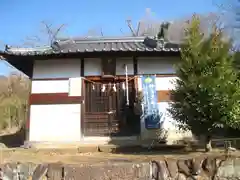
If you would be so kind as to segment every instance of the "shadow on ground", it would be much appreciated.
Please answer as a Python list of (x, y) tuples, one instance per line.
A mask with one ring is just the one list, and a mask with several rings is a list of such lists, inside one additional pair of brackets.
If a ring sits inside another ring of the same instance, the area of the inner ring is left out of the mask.
[(24, 144), (25, 136), (25, 131), (22, 127), (21, 129), (14, 133), (10, 134), (8, 134), (0, 135), (0, 143), (1, 143), (5, 144), (8, 148), (12, 148), (19, 147)]
[[(161, 144), (157, 144), (150, 148), (148, 147), (144, 147), (140, 144), (135, 145), (126, 143), (125, 145), (121, 142), (113, 140), (112, 139), (109, 143), (109, 145), (104, 146), (100, 146), (99, 149), (100, 152), (106, 152), (108, 151), (112, 153), (119, 154), (131, 154), (136, 155), (134, 154), (151, 155), (169, 155), (173, 154), (180, 155), (184, 155), (195, 152), (204, 152), (203, 150), (198, 147), (194, 148), (190, 148), (185, 145), (173, 145)], [(108, 150), (105, 149), (108, 148)]]

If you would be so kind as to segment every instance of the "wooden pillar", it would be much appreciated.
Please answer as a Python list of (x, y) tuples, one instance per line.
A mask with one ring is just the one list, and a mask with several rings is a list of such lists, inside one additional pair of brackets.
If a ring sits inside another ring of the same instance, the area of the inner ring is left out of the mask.
[(28, 103), (26, 107), (27, 109), (27, 115), (25, 117), (25, 141), (29, 141), (30, 137), (30, 125), (31, 121), (30, 117), (31, 103), (30, 99), (31, 95), (32, 84), (33, 72), (34, 64), (34, 60), (30, 60), (28, 63), (28, 66), (26, 66), (27, 70), (26, 68), (26, 73), (29, 77), (30, 82), (29, 89)]
[(26, 109), (27, 107), (27, 116), (24, 118), (26, 118), (25, 131), (25, 141), (29, 141), (30, 125), (30, 120), (31, 122), (30, 117), (31, 103), (30, 99), (31, 95), (32, 81), (32, 79), (30, 79), (30, 87), (28, 99), (28, 103)]
[[(86, 79), (82, 78), (82, 81), (81, 94), (82, 92), (81, 96), (83, 96), (83, 100), (81, 106), (81, 117), (80, 115), (81, 119), (81, 123), (80, 121), (81, 127), (81, 138), (85, 137), (84, 136), (84, 123), (85, 119), (84, 121), (85, 115), (85, 80)], [(84, 58), (81, 58), (81, 77), (84, 77)]]
[(134, 76), (138, 75), (138, 60), (136, 56), (134, 56), (133, 59), (133, 64), (134, 72)]
[(138, 72), (138, 60), (136, 56), (134, 56), (133, 59), (133, 63), (134, 77), (135, 75), (134, 81), (134, 83), (135, 95), (137, 99), (138, 85), (138, 76), (137, 78)]
[(81, 63), (80, 71), (82, 71), (80, 73), (81, 77), (84, 77), (84, 64), (85, 66), (84, 62), (84, 58), (82, 58), (80, 59)]

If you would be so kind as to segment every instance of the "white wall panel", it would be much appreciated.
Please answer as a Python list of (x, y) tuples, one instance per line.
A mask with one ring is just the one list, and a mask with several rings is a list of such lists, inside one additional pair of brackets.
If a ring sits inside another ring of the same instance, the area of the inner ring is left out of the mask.
[(98, 76), (102, 75), (101, 59), (97, 58), (87, 58), (85, 59), (84, 60), (84, 76)]
[[(101, 59), (97, 58), (87, 58), (85, 59), (84, 60), (84, 75), (87, 76), (101, 76), (102, 74), (102, 68)], [(125, 71), (124, 64), (126, 64), (128, 68), (128, 73), (129, 75), (133, 75), (134, 74), (133, 65), (133, 59), (130, 57), (126, 58), (117, 58), (116, 61), (116, 75), (125, 75)]]
[(80, 77), (81, 75), (81, 63), (80, 59), (55, 59), (53, 60), (35, 60), (34, 64), (33, 75), (33, 79), (53, 78), (61, 78)]
[(177, 59), (166, 57), (160, 57), (156, 58), (150, 57), (139, 57), (138, 60), (138, 74), (174, 74), (175, 72), (174, 65), (177, 61)]
[(156, 90), (170, 90), (174, 89), (174, 83), (177, 77), (157, 77), (156, 82)]
[(45, 141), (58, 142), (71, 142), (80, 141), (81, 135), (81, 111), (80, 113), (81, 105), (79, 104), (56, 105), (31, 105), (30, 110), (30, 128), (29, 141), (42, 141), (47, 142)]
[(32, 87), (31, 92), (32, 94), (41, 93), (68, 93), (69, 91), (69, 80), (45, 80), (47, 81), (39, 80), (33, 80), (32, 83)]
[(80, 77), (76, 78), (70, 78), (69, 81), (69, 96), (81, 96), (82, 90), (82, 78)]
[(128, 73), (129, 75), (133, 75), (134, 74), (133, 59), (134, 58), (117, 58), (116, 61), (116, 75), (125, 75), (125, 69), (124, 67), (125, 63), (127, 65)]

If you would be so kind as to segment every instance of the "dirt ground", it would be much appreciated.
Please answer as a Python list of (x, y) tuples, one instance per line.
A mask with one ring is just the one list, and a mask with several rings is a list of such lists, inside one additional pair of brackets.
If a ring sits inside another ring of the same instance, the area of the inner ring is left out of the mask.
[[(44, 150), (24, 149), (17, 148), (13, 149), (0, 149), (0, 164), (11, 162), (21, 162), (44, 163), (51, 163), (58, 162), (72, 164), (83, 164), (88, 163), (86, 164), (113, 162), (111, 163), (118, 162), (146, 162), (152, 160), (160, 160), (166, 158), (175, 158), (173, 159), (189, 158), (199, 156), (203, 156), (211, 154), (215, 156), (218, 155), (222, 155), (225, 153), (221, 150), (215, 150), (212, 152), (207, 154), (203, 152), (193, 152), (189, 153), (185, 152), (160, 152), (162, 151), (154, 152), (140, 152), (119, 154), (99, 152), (91, 153), (82, 153), (74, 152), (71, 150), (66, 150), (62, 151), (56, 150)], [(230, 153), (233, 155), (240, 156), (240, 151)]]
[[(213, 154), (214, 156), (221, 155), (225, 155), (223, 150), (216, 149), (212, 152), (207, 154), (202, 150), (198, 150), (198, 152), (188, 152), (179, 150), (175, 152), (171, 150), (160, 150), (152, 152), (139, 152), (142, 150), (137, 150), (131, 149), (131, 153), (107, 153), (109, 147), (103, 147), (104, 151), (102, 152), (80, 151), (76, 149), (57, 149), (53, 150), (49, 149), (41, 150), (34, 149), (12, 148), (0, 148), (0, 164), (14, 162), (30, 162), (38, 164), (41, 163), (49, 163), (60, 162), (70, 164), (80, 164), (88, 163), (86, 164), (113, 162), (148, 162), (152, 160), (160, 160), (166, 158), (171, 158), (178, 159), (183, 158), (185, 159), (198, 156), (204, 156)], [(21, 131), (15, 131), (10, 133), (8, 132), (0, 133), (1, 142), (5, 144), (9, 147), (19, 147), (24, 139)], [(235, 151), (232, 155), (240, 156), (240, 151)], [(15, 146), (9, 145), (10, 141)], [(88, 152), (90, 153), (83, 153)]]

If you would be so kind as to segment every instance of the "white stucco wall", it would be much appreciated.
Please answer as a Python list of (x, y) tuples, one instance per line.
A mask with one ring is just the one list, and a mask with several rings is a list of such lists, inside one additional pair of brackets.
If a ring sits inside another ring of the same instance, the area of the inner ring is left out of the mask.
[[(102, 74), (102, 68), (101, 59), (99, 58), (88, 58), (84, 59), (84, 76), (101, 76)], [(117, 58), (116, 61), (116, 75), (125, 75), (124, 63), (125, 64), (126, 64), (128, 68), (128, 73), (129, 75), (133, 75), (134, 74), (133, 65), (133, 58), (129, 57), (127, 58)]]
[[(173, 65), (173, 64), (177, 62), (177, 58), (167, 57), (153, 57), (138, 57), (138, 74), (174, 74), (175, 72)], [(84, 61), (84, 75), (87, 76), (101, 76), (102, 65), (101, 64), (101, 59), (99, 58), (86, 58)], [(116, 61), (116, 75), (125, 75), (124, 63), (125, 64), (126, 64), (128, 68), (128, 72), (129, 76), (134, 74), (133, 59), (132, 57), (124, 57), (122, 58), (117, 58)]]
[(172, 57), (139, 57), (138, 60), (138, 74), (174, 74), (175, 72), (174, 65), (177, 61), (179, 59)]
[[(81, 103), (77, 104), (57, 104), (35, 105), (30, 105), (30, 120), (29, 141), (38, 141), (43, 142), (47, 141), (54, 142), (75, 142), (81, 140)], [(31, 92), (33, 94), (42, 94), (49, 93), (53, 94), (62, 93), (66, 93), (70, 96), (81, 96), (81, 90), (82, 80), (80, 76), (81, 72), (80, 60), (76, 59), (71, 59), (69, 60), (65, 59), (63, 60), (55, 60), (39, 61), (35, 61), (34, 65), (33, 78)], [(60, 79), (63, 78), (64, 80)]]
[(84, 76), (100, 76), (101, 74), (101, 69), (102, 71), (101, 64), (101, 59), (99, 58), (88, 58), (84, 59)]
[(53, 105), (31, 105), (30, 110), (30, 124), (29, 141), (40, 141), (44, 142), (48, 141), (53, 142), (71, 142), (80, 141), (81, 137), (81, 131), (80, 114), (81, 104), (65, 104), (63, 105), (57, 104)]
[[(81, 104), (53, 104), (49, 105), (30, 105), (30, 124), (29, 141), (56, 141), (60, 142), (61, 141), (80, 141), (81, 139)], [(32, 94), (40, 94), (49, 93), (53, 94), (60, 93), (68, 93), (68, 96), (81, 96), (81, 78), (74, 78), (74, 80), (71, 79), (67, 80), (62, 80), (32, 81)]]
[(48, 93), (68, 93), (69, 91), (69, 80), (37, 80), (33, 80), (32, 83), (31, 93), (33, 94)]
[[(53, 60), (45, 60), (47, 61), (40, 60), (36, 60), (34, 64), (33, 79), (52, 78), (61, 78), (80, 77), (81, 73), (81, 63), (80, 59), (55, 59)], [(177, 58), (165, 57), (154, 58), (152, 57), (138, 57), (138, 74), (175, 74), (174, 64), (177, 62)], [(84, 61), (84, 76), (100, 76), (102, 68), (101, 65), (101, 58), (85, 58)], [(128, 66), (128, 74), (132, 76), (134, 72), (133, 65), (133, 57), (126, 57), (122, 58), (116, 58), (116, 75), (125, 75), (124, 63)]]
[(80, 77), (81, 75), (81, 63), (80, 59), (54, 59), (52, 60), (35, 60), (34, 64), (33, 73), (33, 79), (56, 78), (65, 78)]
[(116, 61), (116, 75), (125, 75), (125, 70), (124, 65), (127, 65), (128, 73), (129, 75), (133, 75), (134, 74), (133, 59), (134, 58), (130, 58), (130, 57), (128, 58), (117, 58)]
[(82, 78), (80, 77), (76, 77), (74, 78), (70, 78), (66, 80), (33, 80), (32, 83), (31, 90), (31, 94), (41, 94), (48, 93), (46, 94), (52, 93), (50, 94), (63, 93), (68, 93), (68, 96), (81, 96), (82, 92)]
[(81, 77), (78, 77), (74, 78), (70, 78), (68, 84), (69, 84), (68, 95), (71, 96), (81, 96), (82, 94), (82, 79)]

